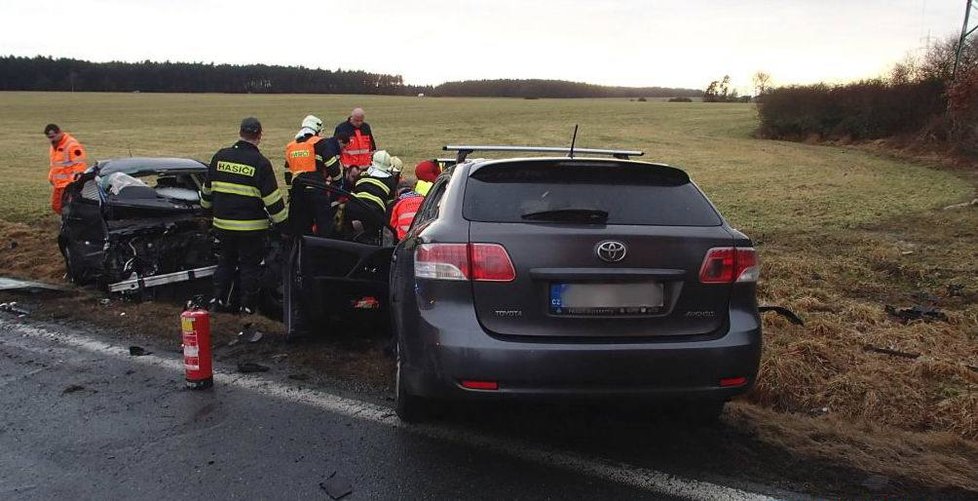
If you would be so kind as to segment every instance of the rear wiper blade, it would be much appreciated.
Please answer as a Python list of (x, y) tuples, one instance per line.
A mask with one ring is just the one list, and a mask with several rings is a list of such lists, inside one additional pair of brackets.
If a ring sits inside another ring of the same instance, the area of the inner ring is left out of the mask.
[(572, 222), (605, 222), (608, 218), (608, 212), (603, 210), (566, 208), (525, 213), (521, 215), (522, 219), (531, 220), (565, 221)]

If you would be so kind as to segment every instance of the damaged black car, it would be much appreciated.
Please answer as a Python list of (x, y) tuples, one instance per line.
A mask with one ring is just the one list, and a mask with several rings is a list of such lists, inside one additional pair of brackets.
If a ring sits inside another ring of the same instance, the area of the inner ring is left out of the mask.
[[(218, 247), (211, 230), (210, 218), (201, 206), (199, 193), (208, 165), (196, 160), (181, 158), (132, 157), (99, 161), (66, 188), (58, 244), (65, 261), (68, 279), (79, 285), (93, 284), (107, 293), (143, 293), (152, 287), (209, 277), (214, 272)], [(272, 265), (277, 259), (278, 247), (270, 247), (266, 260), (263, 296), (264, 309), (280, 315), (280, 266)]]

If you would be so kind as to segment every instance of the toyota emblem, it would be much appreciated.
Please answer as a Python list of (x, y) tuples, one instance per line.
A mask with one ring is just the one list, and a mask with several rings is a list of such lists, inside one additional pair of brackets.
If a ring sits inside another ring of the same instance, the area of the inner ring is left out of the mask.
[(615, 262), (620, 262), (625, 258), (627, 250), (624, 243), (617, 241), (603, 241), (598, 244), (596, 248), (597, 256), (602, 260), (610, 263)]

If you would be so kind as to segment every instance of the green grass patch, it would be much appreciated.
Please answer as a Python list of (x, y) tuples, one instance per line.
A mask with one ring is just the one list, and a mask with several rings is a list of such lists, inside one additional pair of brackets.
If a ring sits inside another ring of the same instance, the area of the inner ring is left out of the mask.
[(58, 123), (84, 143), (92, 159), (146, 155), (184, 156), (208, 161), (214, 151), (233, 142), (240, 119), (251, 114), (261, 119), (267, 132), (261, 149), (280, 169), (283, 149), (305, 114), (314, 113), (330, 125), (343, 121), (352, 107), (363, 106), (381, 147), (402, 158), (408, 167), (425, 158), (446, 155), (439, 149), (447, 143), (569, 145), (573, 124), (580, 124), (579, 147), (613, 147), (646, 150), (646, 159), (685, 168), (733, 224), (753, 234), (779, 230), (843, 229), (959, 201), (973, 193), (970, 185), (953, 174), (899, 161), (884, 159), (853, 149), (759, 140), (750, 137), (758, 121), (753, 104), (631, 102), (626, 99), (553, 99), (433, 98), (366, 96), (59, 93), (0, 92), (0, 163), (7, 180), (0, 185), (0, 202), (5, 209), (3, 219), (26, 222), (48, 215), (47, 148), (41, 129), (48, 122)]

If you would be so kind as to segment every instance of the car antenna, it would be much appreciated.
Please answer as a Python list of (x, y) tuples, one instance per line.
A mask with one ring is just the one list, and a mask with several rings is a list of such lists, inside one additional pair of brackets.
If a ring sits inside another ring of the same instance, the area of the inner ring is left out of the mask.
[(575, 124), (575, 126), (569, 151), (569, 155), (568, 153), (569, 158), (574, 158), (574, 149), (576, 141), (576, 138), (578, 130), (578, 124)]

